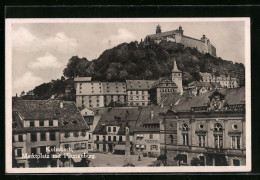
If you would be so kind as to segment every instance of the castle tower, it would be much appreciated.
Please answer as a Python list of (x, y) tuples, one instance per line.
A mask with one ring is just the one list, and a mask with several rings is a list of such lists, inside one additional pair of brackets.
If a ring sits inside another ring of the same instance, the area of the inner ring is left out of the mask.
[(177, 86), (178, 87), (177, 92), (182, 95), (183, 94), (182, 79), (182, 71), (178, 70), (177, 63), (176, 65), (176, 61), (174, 58), (174, 63), (172, 73), (172, 80)]
[(180, 27), (179, 25), (179, 30), (178, 28), (180, 35), (183, 35), (183, 31), (184, 32), (181, 25)]
[(156, 28), (156, 34), (161, 33), (161, 26), (158, 24)]

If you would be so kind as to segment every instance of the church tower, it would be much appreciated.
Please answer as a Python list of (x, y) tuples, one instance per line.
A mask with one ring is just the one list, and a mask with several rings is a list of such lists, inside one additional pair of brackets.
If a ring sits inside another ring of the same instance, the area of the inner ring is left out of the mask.
[(172, 81), (176, 84), (178, 88), (177, 87), (177, 92), (182, 95), (183, 94), (182, 79), (182, 71), (178, 70), (177, 63), (176, 65), (176, 61), (174, 58), (174, 63), (172, 73)]
[(161, 26), (158, 24), (156, 28), (156, 34), (161, 33)]

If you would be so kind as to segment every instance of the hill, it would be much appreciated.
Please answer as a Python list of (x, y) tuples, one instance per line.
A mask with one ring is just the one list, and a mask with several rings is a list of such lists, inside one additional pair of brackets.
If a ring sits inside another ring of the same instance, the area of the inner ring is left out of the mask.
[[(228, 75), (234, 77), (244, 76), (245, 68), (243, 64), (235, 63), (212, 56), (208, 54), (202, 54), (196, 48), (185, 47), (181, 44), (172, 42), (162, 41), (158, 44), (154, 43), (146, 44), (142, 42), (139, 43), (136, 41), (129, 43), (123, 43), (111, 49), (105, 51), (96, 59), (90, 61), (86, 58), (79, 58), (77, 55), (70, 58), (66, 68), (64, 69), (63, 73), (66, 80), (57, 80), (58, 83), (67, 82), (67, 79), (72, 79), (78, 76), (91, 76), (93, 80), (106, 81), (122, 81), (128, 79), (156, 79), (167, 76), (170, 76), (173, 65), (173, 60), (176, 59), (178, 67), (183, 73), (183, 86), (195, 80), (199, 80), (200, 78), (199, 72), (208, 72), (217, 75)], [(47, 92), (54, 92), (55, 89), (50, 90), (49, 88), (55, 87), (55, 82), (52, 81), (52, 85), (44, 86), (48, 89)], [(40, 87), (36, 87), (34, 90), (35, 96), (42, 96), (36, 91)], [(65, 89), (65, 85), (59, 85), (59, 92)], [(41, 90), (42, 92), (46, 92), (45, 90)], [(46, 94), (44, 98), (47, 98)]]

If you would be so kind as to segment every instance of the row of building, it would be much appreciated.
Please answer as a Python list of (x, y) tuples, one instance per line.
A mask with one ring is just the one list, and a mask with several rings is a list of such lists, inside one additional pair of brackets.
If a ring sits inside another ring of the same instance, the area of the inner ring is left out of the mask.
[[(14, 163), (16, 167), (52, 166), (75, 166), (82, 161), (82, 158), (71, 158), (64, 164), (56, 154), (64, 155), (64, 152), (59, 152), (55, 151), (51, 153), (47, 151), (48, 147), (52, 149), (63, 148), (67, 150), (72, 154), (87, 154), (93, 152), (100, 152), (120, 154), (124, 154), (126, 149), (126, 126), (129, 130), (130, 150), (132, 154), (154, 157), (161, 155), (167, 156), (166, 165), (191, 165), (192, 158), (200, 158), (200, 165), (245, 165), (246, 159), (246, 145), (245, 94), (245, 88), (238, 89), (224, 89), (209, 91), (199, 96), (181, 95), (168, 98), (158, 106), (153, 105), (141, 107), (121, 107), (86, 108), (80, 111), (74, 102), (64, 102), (56, 100), (14, 100), (13, 105), (13, 151)], [(52, 156), (51, 161), (35, 162), (24, 158), (26, 152), (27, 155), (36, 154), (48, 154)], [(182, 158), (179, 162), (175, 159), (180, 153)]]
[(91, 77), (77, 77), (74, 79), (76, 92), (76, 103), (78, 107), (83, 108), (93, 108), (111, 106), (118, 104), (130, 106), (148, 106), (151, 102), (155, 104), (159, 104), (162, 100), (162, 96), (166, 94), (172, 94), (176, 93), (183, 94), (182, 79), (182, 72), (178, 69), (175, 59), (171, 78), (162, 78), (156, 81), (154, 80), (127, 80), (124, 82), (107, 82), (91, 81)]

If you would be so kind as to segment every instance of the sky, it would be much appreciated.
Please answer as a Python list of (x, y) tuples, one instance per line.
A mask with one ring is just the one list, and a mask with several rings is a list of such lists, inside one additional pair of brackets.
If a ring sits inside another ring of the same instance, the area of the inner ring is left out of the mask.
[(184, 31), (184, 35), (199, 39), (205, 34), (210, 41), (216, 48), (218, 57), (235, 62), (244, 63), (245, 57), (245, 25), (243, 21), (210, 22), (166, 22), (158, 21), (152, 22), (100, 22), (66, 23), (62, 22), (58, 23), (12, 23), (12, 30), (11, 34), (12, 44), (12, 81), (13, 79), (12, 95), (19, 94), (24, 90), (26, 92), (41, 84), (61, 77), (68, 61), (73, 56), (85, 57), (89, 60), (97, 59), (104, 50), (112, 48), (117, 45), (124, 42), (139, 41), (147, 35), (155, 33), (155, 29), (159, 22), (162, 32), (176, 29), (181, 25)]

